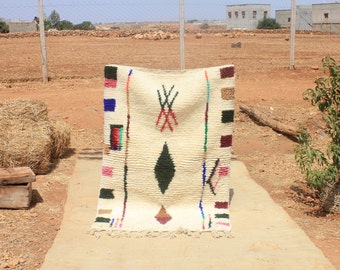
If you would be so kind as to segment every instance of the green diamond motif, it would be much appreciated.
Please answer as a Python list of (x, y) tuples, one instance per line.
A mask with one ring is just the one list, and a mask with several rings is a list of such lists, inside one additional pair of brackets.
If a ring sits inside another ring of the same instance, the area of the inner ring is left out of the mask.
[(165, 193), (175, 174), (175, 166), (171, 156), (169, 152), (169, 149), (166, 142), (163, 146), (163, 149), (158, 159), (154, 169), (156, 178), (158, 182), (159, 187), (163, 195)]

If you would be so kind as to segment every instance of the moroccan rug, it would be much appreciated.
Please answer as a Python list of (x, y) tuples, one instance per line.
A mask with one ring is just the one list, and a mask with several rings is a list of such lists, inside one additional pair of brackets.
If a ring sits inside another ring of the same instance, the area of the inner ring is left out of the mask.
[(153, 70), (135, 67), (109, 65), (104, 68), (104, 147), (101, 178), (97, 212), (92, 231), (131, 232), (154, 232), (158, 233), (219, 231), (228, 233), (231, 228), (229, 213), (229, 186), (233, 120), (234, 122), (234, 102), (235, 84), (234, 65), (178, 71)]

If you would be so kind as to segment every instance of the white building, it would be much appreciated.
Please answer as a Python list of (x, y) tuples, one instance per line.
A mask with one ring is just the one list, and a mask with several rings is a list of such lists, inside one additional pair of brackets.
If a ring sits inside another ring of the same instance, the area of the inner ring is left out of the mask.
[(256, 29), (259, 21), (270, 17), (270, 11), (271, 7), (270, 4), (242, 4), (238, 5), (227, 5), (227, 30), (234, 29), (246, 29), (251, 30)]
[(340, 3), (329, 3), (327, 4), (313, 4), (312, 7), (312, 15), (313, 27), (313, 31), (319, 31), (332, 33), (336, 33), (340, 34)]
[[(312, 17), (312, 6), (310, 5), (299, 5), (301, 6), (296, 6), (296, 29), (299, 30), (312, 30), (312, 24), (313, 26)], [(287, 10), (276, 10), (275, 13), (275, 18), (278, 23), (284, 28), (290, 28), (291, 22), (291, 10), (289, 9)]]

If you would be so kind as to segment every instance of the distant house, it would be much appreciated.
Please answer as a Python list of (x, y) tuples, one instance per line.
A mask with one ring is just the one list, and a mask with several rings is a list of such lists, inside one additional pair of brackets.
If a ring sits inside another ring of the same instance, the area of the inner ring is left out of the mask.
[(241, 4), (239, 5), (227, 5), (226, 13), (227, 21), (227, 29), (244, 29), (251, 30), (256, 29), (259, 21), (265, 18), (270, 18), (270, 11), (271, 7), (270, 4)]
[(327, 4), (312, 4), (312, 9), (313, 31), (319, 31), (332, 33), (336, 33), (340, 34), (340, 3), (329, 3)]
[[(296, 29), (299, 30), (312, 30), (312, 6), (310, 5), (299, 5), (301, 6), (296, 6)], [(291, 11), (292, 10), (289, 9), (285, 10), (276, 10), (275, 13), (275, 18), (278, 23), (284, 28), (290, 28), (291, 22)]]
[(36, 21), (29, 22), (25, 21), (20, 21), (6, 21), (9, 27), (9, 32), (35, 32), (38, 30)]

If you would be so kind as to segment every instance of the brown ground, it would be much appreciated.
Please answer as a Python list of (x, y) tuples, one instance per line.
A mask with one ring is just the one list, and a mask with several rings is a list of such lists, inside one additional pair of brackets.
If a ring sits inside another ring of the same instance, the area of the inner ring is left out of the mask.
[[(63, 208), (67, 194), (67, 185), (72, 173), (79, 151), (83, 148), (100, 148), (102, 141), (103, 114), (102, 109), (103, 68), (105, 64), (119, 64), (168, 69), (176, 69), (179, 65), (179, 40), (133, 40), (129, 38), (71, 36), (69, 37), (47, 37), (47, 47), (50, 82), (46, 85), (40, 82), (41, 73), (39, 37), (11, 38), (0, 37), (0, 99), (26, 98), (43, 100), (48, 105), (50, 119), (64, 120), (72, 125), (72, 151), (56, 165), (50, 174), (38, 176), (34, 186), (33, 206), (27, 210), (0, 210), (0, 269), (39, 269), (59, 229), (63, 214)], [(242, 33), (236, 37), (220, 35), (205, 34), (202, 39), (196, 39), (194, 35), (186, 35), (186, 68), (210, 66), (235, 63), (237, 74), (237, 85), (236, 106), (242, 103), (258, 107), (285, 123), (295, 126), (301, 124), (309, 127), (317, 142), (321, 144), (325, 142), (324, 125), (318, 113), (306, 102), (302, 101), (302, 92), (309, 87), (314, 87), (314, 79), (323, 75), (321, 68), (321, 59), (327, 55), (331, 55), (340, 62), (340, 36), (333, 35), (299, 34), (296, 39), (295, 70), (289, 70), (289, 43), (286, 39), (288, 34), (252, 34)], [(233, 146), (235, 156), (246, 164), (253, 179), (265, 188), (274, 200), (283, 207), (338, 269), (340, 269), (340, 215), (321, 214), (317, 207), (318, 201), (315, 193), (308, 188), (294, 161), (294, 142), (281, 134), (275, 132), (268, 127), (258, 125), (237, 109), (235, 121), (235, 134)], [(231, 43), (242, 42), (242, 48), (231, 48)]]

